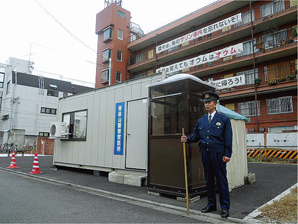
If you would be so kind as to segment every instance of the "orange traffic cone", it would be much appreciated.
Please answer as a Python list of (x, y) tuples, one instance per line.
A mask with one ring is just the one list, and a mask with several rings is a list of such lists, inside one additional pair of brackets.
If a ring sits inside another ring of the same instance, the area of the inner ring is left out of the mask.
[(30, 171), (29, 174), (39, 174), (44, 172), (41, 172), (39, 168), (39, 164), (37, 154), (37, 152), (35, 152), (33, 166), (31, 173)]
[(6, 168), (10, 169), (16, 169), (20, 168), (16, 166), (15, 153), (13, 150), (10, 164), (10, 166)]

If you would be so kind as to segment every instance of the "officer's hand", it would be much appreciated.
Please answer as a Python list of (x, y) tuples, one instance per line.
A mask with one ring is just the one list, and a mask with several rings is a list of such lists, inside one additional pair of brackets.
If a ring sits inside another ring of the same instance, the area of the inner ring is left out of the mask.
[(181, 142), (184, 143), (182, 142), (187, 142), (187, 136), (183, 135), (185, 136), (181, 136)]
[(223, 156), (223, 162), (227, 162), (226, 163), (230, 161), (230, 158), (225, 156)]

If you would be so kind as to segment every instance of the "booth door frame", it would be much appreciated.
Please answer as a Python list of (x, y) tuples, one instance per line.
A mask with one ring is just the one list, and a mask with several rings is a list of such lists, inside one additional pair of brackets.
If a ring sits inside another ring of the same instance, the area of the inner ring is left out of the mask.
[(134, 169), (147, 170), (147, 163), (148, 133), (147, 134), (148, 128), (148, 118), (147, 99), (145, 98), (131, 101), (128, 101), (127, 106), (127, 113), (126, 150), (126, 162), (125, 166), (129, 169)]

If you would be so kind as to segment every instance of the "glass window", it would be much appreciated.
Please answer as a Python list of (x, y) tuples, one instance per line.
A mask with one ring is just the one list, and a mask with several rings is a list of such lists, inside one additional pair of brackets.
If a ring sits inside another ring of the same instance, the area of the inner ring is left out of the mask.
[(118, 29), (118, 39), (123, 40), (123, 30)]
[(241, 17), (242, 15), (242, 21), (236, 24), (235, 23), (235, 27), (243, 25), (251, 22), (251, 18), (252, 16), (252, 21), (256, 20), (255, 19), (254, 10), (252, 10), (252, 14), (250, 13), (251, 11), (250, 11), (243, 13), (242, 13)]
[(243, 42), (243, 52), (241, 54), (237, 54), (237, 57), (251, 54), (253, 53), (253, 45), (254, 47), (254, 52), (258, 51), (257, 50), (256, 45), (255, 47), (256, 43), (256, 39), (252, 40), (254, 41), (251, 40)]
[(268, 16), (281, 11), (284, 10), (284, 0), (277, 0), (275, 1), (265, 5), (261, 6), (261, 16), (264, 17)]
[(148, 59), (154, 58), (153, 57), (153, 50), (149, 50), (151, 51), (148, 51)]
[(293, 113), (293, 107), (292, 96), (287, 96), (285, 97), (281, 97), (277, 98), (269, 99), (266, 100), (267, 108), (267, 114), (269, 115), (274, 114), (278, 114)]
[(103, 58), (102, 60), (103, 62), (108, 61), (111, 56), (111, 49), (107, 49), (103, 51), (103, 56), (102, 54)]
[(103, 35), (103, 41), (105, 41), (111, 39), (112, 39), (112, 28), (106, 28), (108, 29), (104, 30), (104, 35), (103, 33), (104, 37)]
[(122, 51), (117, 50), (117, 61), (120, 61), (121, 63), (122, 59)]
[(46, 113), (46, 108), (42, 107), (41, 108), (41, 113)]
[(118, 15), (124, 18), (125, 18), (125, 13), (119, 10), (118, 11)]
[[(242, 71), (244, 72), (239, 72), (238, 71), (237, 76), (244, 75), (245, 75), (245, 84), (247, 85), (254, 84), (254, 70), (252, 69), (253, 70)], [(258, 69), (255, 69), (255, 78), (258, 78)]]
[(117, 82), (121, 82), (122, 78), (122, 73), (118, 71), (116, 73), (116, 80)]
[(287, 39), (287, 30), (285, 29), (283, 30), (281, 30), (268, 35), (262, 36), (262, 39), (264, 43), (265, 50), (273, 48), (275, 46), (281, 46), (283, 41), (286, 41)]
[(82, 111), (80, 112), (75, 112), (74, 115), (74, 127), (73, 138), (76, 139), (74, 138), (82, 139), (86, 138), (87, 124), (87, 111)]
[[(242, 115), (247, 117), (254, 116), (255, 116), (255, 101), (247, 101), (249, 102), (238, 103), (238, 112)], [(257, 115), (260, 116), (260, 101), (257, 101)]]
[(176, 83), (172, 83), (168, 85), (164, 85), (155, 87), (151, 89), (151, 95), (152, 99), (154, 99), (158, 98), (172, 95), (176, 95), (181, 94), (185, 92), (185, 82), (180, 82), (182, 81)]
[(146, 57), (145, 52), (142, 53), (136, 56), (136, 63), (139, 63), (144, 61), (145, 59), (145, 55)]
[(4, 73), (0, 73), (0, 88), (3, 88), (4, 82), (4, 76), (5, 74)]
[(51, 114), (56, 114), (56, 109), (51, 109)]
[(101, 72), (102, 76), (101, 80), (102, 82), (106, 82), (109, 81), (109, 70), (107, 69), (105, 70), (104, 70)]
[(48, 89), (47, 92), (47, 96), (51, 96), (58, 97), (58, 91), (56, 90)]
[(46, 113), (49, 114), (51, 113), (51, 109), (50, 108), (46, 108)]
[(151, 135), (177, 134), (181, 133), (181, 128), (186, 126), (186, 97), (168, 97), (158, 100), (152, 101), (151, 106), (151, 112), (152, 126)]
[(0, 67), (0, 71), (1, 73), (5, 73), (6, 69), (5, 67)]
[(68, 95), (68, 93), (67, 92), (63, 92), (63, 97), (67, 97)]

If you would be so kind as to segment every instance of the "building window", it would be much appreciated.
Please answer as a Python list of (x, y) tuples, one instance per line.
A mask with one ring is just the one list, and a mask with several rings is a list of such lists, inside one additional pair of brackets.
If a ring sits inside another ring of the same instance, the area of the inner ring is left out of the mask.
[(104, 42), (112, 39), (112, 28), (110, 27), (106, 29), (105, 28), (103, 35), (103, 40)]
[(243, 42), (243, 52), (241, 54), (237, 54), (237, 57), (247, 55), (249, 55), (253, 53), (253, 45), (254, 47), (254, 52), (258, 51), (255, 49), (257, 49), (255, 45), (256, 45), (256, 39), (252, 40), (254, 41), (251, 40)]
[(148, 51), (148, 59), (154, 58), (153, 57), (153, 52), (154, 54), (153, 50), (149, 50), (151, 51)]
[(49, 137), (50, 135), (50, 133), (48, 132), (39, 132), (39, 136), (44, 137)]
[(109, 71), (107, 68), (106, 70), (102, 70), (101, 74), (102, 74), (101, 82), (103, 83), (104, 82), (108, 82), (109, 80)]
[(117, 82), (121, 82), (122, 78), (122, 73), (118, 71), (116, 73), (116, 80)]
[(281, 30), (268, 35), (262, 36), (262, 40), (264, 43), (265, 50), (274, 48), (274, 46), (281, 46), (283, 41), (286, 41), (287, 39), (287, 30), (285, 29), (283, 30)]
[(52, 90), (48, 89), (47, 92), (47, 96), (51, 96), (58, 97), (58, 91), (56, 90)]
[(233, 111), (235, 111), (235, 104), (233, 103), (229, 103), (231, 104), (225, 104), (225, 107)]
[[(242, 20), (242, 21), (236, 24), (235, 23), (235, 27), (243, 25), (251, 22), (251, 17), (252, 17), (252, 21), (256, 20), (255, 19), (254, 10), (250, 11), (249, 11), (241, 14)], [(252, 16), (251, 13), (250, 12), (252, 12)]]
[(5, 69), (5, 67), (0, 67), (0, 88), (3, 88), (4, 84)]
[(117, 50), (117, 61), (122, 62), (122, 51)]
[(144, 61), (145, 59), (145, 55), (146, 57), (145, 52), (142, 53), (136, 56), (136, 63), (139, 63)]
[(56, 115), (57, 113), (57, 109), (53, 108), (49, 108), (41, 107), (41, 113), (49, 114)]
[(111, 49), (105, 49), (107, 50), (103, 50), (102, 61), (105, 62), (109, 60), (111, 56)]
[(63, 97), (67, 97), (68, 95), (68, 93), (67, 92), (63, 92)]
[(119, 17), (125, 18), (125, 13), (119, 10), (118, 11), (118, 16), (121, 16)]
[(284, 97), (280, 97), (278, 98), (268, 99), (266, 100), (267, 108), (267, 113), (268, 115), (277, 114), (293, 113), (293, 107), (292, 96), (288, 96)]
[[(254, 116), (255, 116), (255, 101), (247, 101), (249, 102), (238, 103), (238, 112), (242, 115), (247, 117)], [(257, 101), (257, 115), (260, 116), (260, 101)]]
[(237, 76), (244, 75), (245, 75), (245, 84), (247, 85), (254, 84), (254, 81), (257, 77), (258, 79), (258, 69), (255, 69), (255, 78), (254, 75), (254, 70), (252, 69), (253, 70), (242, 71), (244, 72), (239, 72), (238, 71)]
[(281, 11), (284, 10), (284, 0), (277, 0), (275, 1), (274, 1), (268, 4), (261, 6), (261, 16), (264, 17), (268, 16), (270, 15)]
[(67, 113), (63, 114), (62, 119), (62, 121), (66, 123), (69, 128), (69, 139), (76, 140), (81, 140), (85, 141), (86, 140), (87, 128), (87, 110), (83, 110), (85, 111), (80, 111)]
[(118, 39), (123, 40), (123, 30), (118, 29)]
[(6, 91), (6, 95), (9, 94), (10, 90), (10, 88), (11, 80), (7, 82)]

